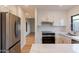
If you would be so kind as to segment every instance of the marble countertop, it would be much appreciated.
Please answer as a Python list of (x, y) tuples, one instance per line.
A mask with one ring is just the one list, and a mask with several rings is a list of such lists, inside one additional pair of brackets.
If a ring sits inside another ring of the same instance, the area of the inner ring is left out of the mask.
[(79, 41), (79, 35), (73, 36), (69, 35), (65, 32), (60, 32), (57, 34), (62, 35), (71, 39), (73, 39), (77, 41)]
[(31, 48), (30, 53), (79, 53), (79, 44), (33, 44)]

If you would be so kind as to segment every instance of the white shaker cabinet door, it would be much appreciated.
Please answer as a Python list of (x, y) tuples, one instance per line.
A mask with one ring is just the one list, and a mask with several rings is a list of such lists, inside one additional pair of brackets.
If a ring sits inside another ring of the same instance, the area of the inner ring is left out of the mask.
[(56, 41), (55, 39), (56, 44), (71, 44), (71, 39), (61, 35), (56, 35)]

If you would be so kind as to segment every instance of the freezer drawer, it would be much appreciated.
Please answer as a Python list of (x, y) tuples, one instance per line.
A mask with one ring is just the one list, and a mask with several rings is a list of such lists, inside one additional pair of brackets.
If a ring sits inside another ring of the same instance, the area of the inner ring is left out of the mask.
[(9, 53), (20, 53), (21, 52), (20, 49), (20, 42), (19, 42), (14, 45), (16, 46), (11, 47), (9, 51)]

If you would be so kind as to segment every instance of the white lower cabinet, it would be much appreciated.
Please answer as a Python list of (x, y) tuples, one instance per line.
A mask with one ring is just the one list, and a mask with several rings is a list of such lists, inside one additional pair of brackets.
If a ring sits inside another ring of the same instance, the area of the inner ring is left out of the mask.
[(56, 35), (55, 39), (55, 43), (58, 44), (71, 44), (71, 39), (62, 35)]

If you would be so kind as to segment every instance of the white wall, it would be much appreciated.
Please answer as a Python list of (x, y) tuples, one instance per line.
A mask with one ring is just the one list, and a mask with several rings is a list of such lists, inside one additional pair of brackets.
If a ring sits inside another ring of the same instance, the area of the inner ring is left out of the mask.
[[(61, 11), (49, 10), (42, 10), (38, 9), (37, 12), (37, 24), (39, 25), (41, 21), (42, 23), (42, 19), (43, 20), (47, 17), (48, 17), (56, 23), (53, 24), (58, 24), (58, 23), (62, 18), (64, 21), (64, 23), (67, 23), (66, 19), (67, 21), (67, 16), (65, 11)], [(36, 43), (42, 43), (42, 31), (47, 31), (58, 32), (62, 31), (60, 32), (65, 31), (65, 28), (67, 27), (59, 26), (49, 26), (45, 25), (47, 26), (37, 26), (37, 31), (36, 35), (37, 33), (36, 39)], [(65, 24), (65, 26), (66, 26), (66, 25)]]
[(26, 42), (26, 34), (25, 36), (26, 28), (26, 24), (25, 15), (21, 8), (19, 8), (18, 13), (18, 14), (21, 18), (21, 47), (22, 49), (25, 44)]
[(72, 32), (71, 29), (71, 16), (78, 14), (79, 14), (79, 6), (74, 6), (72, 9), (68, 10), (67, 15), (68, 16), (67, 19), (67, 27), (66, 31), (68, 32)]

